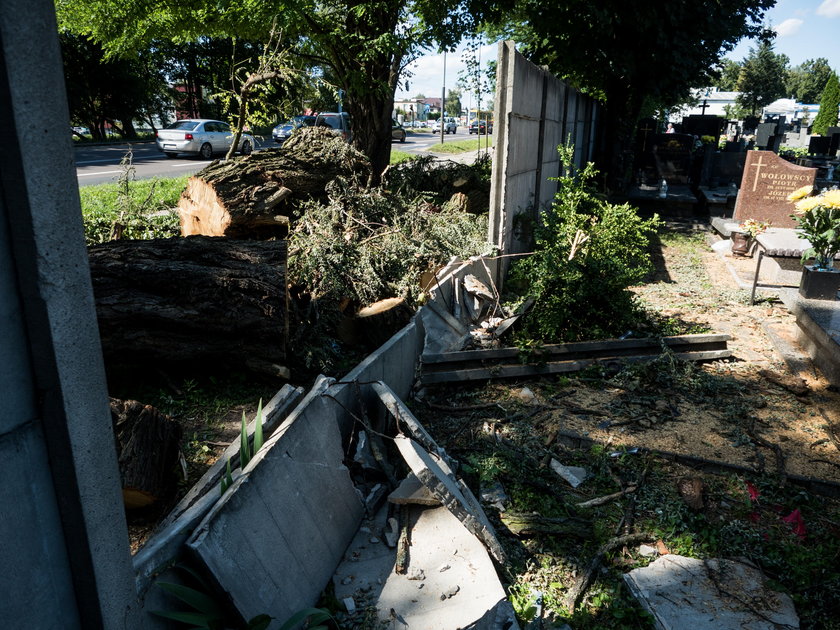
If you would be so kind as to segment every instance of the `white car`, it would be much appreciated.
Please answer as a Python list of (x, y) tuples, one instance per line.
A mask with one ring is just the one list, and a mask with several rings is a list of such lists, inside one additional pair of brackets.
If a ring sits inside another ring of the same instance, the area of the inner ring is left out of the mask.
[[(214, 154), (227, 152), (233, 140), (235, 134), (228, 124), (221, 121), (205, 119), (182, 119), (171, 124), (164, 129), (158, 131), (156, 135), (157, 148), (169, 158), (174, 158), (180, 153), (191, 153), (196, 154), (205, 159), (211, 159)], [(242, 133), (237, 151), (243, 155), (251, 154), (255, 145), (255, 141), (252, 135), (248, 133)]]
[[(457, 133), (457, 124), (454, 118), (449, 117), (445, 117), (443, 122), (444, 128), (444, 133), (447, 134), (451, 133), (453, 134)], [(440, 133), (441, 127), (441, 120), (435, 120), (432, 126), (432, 133)]]

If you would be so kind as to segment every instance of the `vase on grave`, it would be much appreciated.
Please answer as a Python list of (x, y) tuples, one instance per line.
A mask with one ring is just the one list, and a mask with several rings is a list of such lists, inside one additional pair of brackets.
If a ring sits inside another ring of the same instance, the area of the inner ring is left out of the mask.
[(806, 299), (827, 300), (835, 300), (840, 289), (840, 270), (832, 268), (832, 260), (827, 261), (823, 261), (824, 267), (819, 267), (816, 265), (805, 265), (803, 271), (799, 289), (800, 296)]
[(751, 235), (744, 232), (734, 231), (730, 233), (731, 244), (731, 253), (735, 256), (749, 256), (749, 254), (753, 244), (753, 239)]

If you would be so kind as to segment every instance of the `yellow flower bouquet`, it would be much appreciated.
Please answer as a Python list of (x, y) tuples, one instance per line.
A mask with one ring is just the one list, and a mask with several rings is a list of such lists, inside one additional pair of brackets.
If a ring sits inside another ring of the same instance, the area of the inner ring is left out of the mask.
[(814, 187), (806, 186), (795, 191), (788, 196), (788, 200), (793, 201), (796, 209), (795, 214), (791, 215), (797, 223), (799, 229), (811, 244), (811, 248), (803, 252), (803, 264), (806, 259), (813, 257), (815, 261), (814, 268), (819, 269), (832, 269), (834, 257), (840, 250), (840, 189), (826, 190), (815, 196), (811, 195)]

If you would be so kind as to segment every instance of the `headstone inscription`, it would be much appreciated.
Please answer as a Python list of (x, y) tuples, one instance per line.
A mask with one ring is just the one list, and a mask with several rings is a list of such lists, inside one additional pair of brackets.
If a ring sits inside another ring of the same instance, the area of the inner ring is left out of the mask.
[(796, 225), (790, 215), (794, 212), (793, 204), (786, 199), (790, 193), (806, 185), (813, 185), (817, 174), (817, 169), (798, 166), (792, 164), (769, 151), (748, 151), (733, 218), (734, 221), (741, 222), (750, 218), (771, 223), (773, 227), (792, 228)]

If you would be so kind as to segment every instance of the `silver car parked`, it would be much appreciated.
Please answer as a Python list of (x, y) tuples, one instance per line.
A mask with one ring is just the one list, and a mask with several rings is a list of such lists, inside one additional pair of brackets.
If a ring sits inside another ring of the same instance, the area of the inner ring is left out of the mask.
[[(214, 154), (227, 152), (233, 140), (235, 134), (228, 124), (221, 121), (205, 119), (182, 119), (171, 124), (164, 129), (158, 131), (156, 135), (156, 142), (158, 149), (171, 159), (179, 153), (191, 153), (196, 154), (205, 159), (211, 159)], [(251, 153), (255, 145), (255, 141), (252, 135), (248, 133), (243, 133), (240, 139), (238, 150), (243, 156)]]

